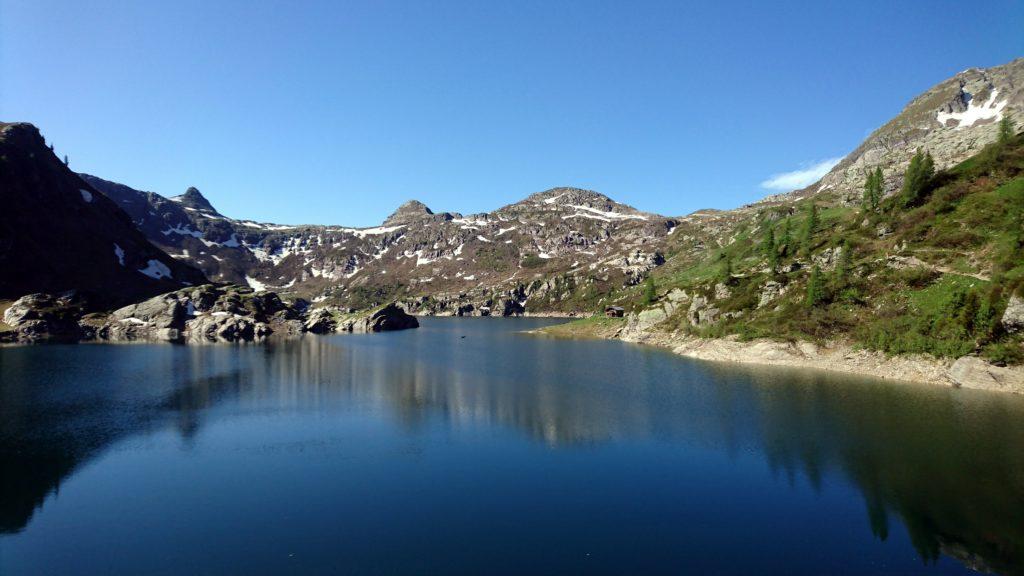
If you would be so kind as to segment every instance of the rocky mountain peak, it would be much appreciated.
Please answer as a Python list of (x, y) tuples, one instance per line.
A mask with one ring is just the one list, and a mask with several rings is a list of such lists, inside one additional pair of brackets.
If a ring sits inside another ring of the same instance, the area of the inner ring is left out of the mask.
[(417, 200), (409, 200), (403, 204), (384, 221), (384, 225), (395, 225), (415, 221), (434, 214), (429, 207)]
[(204, 212), (217, 213), (213, 206), (197, 188), (193, 187), (189, 187), (182, 195), (171, 198), (171, 200), (176, 202), (187, 208), (190, 208)]

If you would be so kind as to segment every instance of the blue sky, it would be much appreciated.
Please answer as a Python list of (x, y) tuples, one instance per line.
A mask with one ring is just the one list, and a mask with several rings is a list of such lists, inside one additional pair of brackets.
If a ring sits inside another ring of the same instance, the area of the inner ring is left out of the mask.
[(784, 187), (795, 179), (778, 176), (841, 157), (923, 90), (965, 68), (998, 65), (1024, 54), (1024, 4), (1018, 1), (794, 2), (316, 2), (153, 2), (0, 0), (0, 120), (34, 122), (77, 170), (171, 196), (194, 184), (229, 216), (285, 223), (377, 224), (402, 201), (416, 197), (437, 210), (485, 212), (549, 187), (569, 185), (591, 188), (644, 210), (679, 215), (704, 207), (731, 208), (771, 193), (766, 181)]

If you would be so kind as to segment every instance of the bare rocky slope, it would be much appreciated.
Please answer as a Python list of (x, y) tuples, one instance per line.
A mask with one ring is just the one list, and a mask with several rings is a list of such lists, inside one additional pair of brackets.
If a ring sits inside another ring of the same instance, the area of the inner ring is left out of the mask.
[(32, 292), (60, 293), (73, 290), (94, 306), (119, 305), (185, 286), (206, 283), (203, 274), (188, 264), (172, 258), (149, 242), (117, 204), (82, 180), (57, 158), (33, 125), (20, 123), (0, 123), (0, 226), (0, 299), (16, 298)]
[(318, 225), (290, 226), (231, 219), (221, 214), (194, 188), (172, 199), (136, 190), (84, 174), (84, 179), (120, 204), (150, 240), (178, 259), (194, 264), (215, 280), (248, 284), (257, 290), (273, 290), (287, 296), (305, 298), (319, 304), (361, 309), (397, 300), (414, 313), (460, 315), (518, 315), (526, 313), (577, 313), (594, 309), (604, 293), (640, 282), (652, 268), (664, 263), (663, 246), (678, 225), (676, 219), (644, 213), (592, 191), (570, 188), (557, 188), (534, 194), (522, 201), (482, 214), (435, 213), (417, 200), (404, 203), (378, 227), (364, 228)]

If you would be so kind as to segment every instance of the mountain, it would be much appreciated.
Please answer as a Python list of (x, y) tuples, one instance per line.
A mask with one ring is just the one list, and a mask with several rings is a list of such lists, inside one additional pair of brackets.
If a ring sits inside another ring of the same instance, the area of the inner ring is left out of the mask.
[(60, 293), (73, 290), (87, 299), (90, 306), (103, 307), (126, 303), (188, 285), (206, 283), (203, 274), (186, 263), (177, 261), (150, 243), (118, 204), (85, 182), (54, 155), (34, 125), (21, 123), (0, 123), (0, 224), (0, 293), (0, 299), (16, 298), (34, 292)]
[(517, 314), (525, 312), (578, 311), (583, 303), (559, 297), (585, 284), (592, 300), (609, 290), (639, 282), (650, 269), (664, 261), (660, 247), (676, 227), (676, 220), (639, 211), (593, 191), (570, 188), (554, 188), (488, 213), (468, 215), (433, 211), (420, 201), (405, 202), (377, 228), (314, 225), (292, 226), (231, 219), (220, 214), (194, 187), (180, 197), (166, 198), (84, 174), (82, 178), (120, 204), (150, 240), (177, 258), (192, 263), (214, 280), (240, 283), (289, 295), (354, 308), (367, 308), (400, 298), (415, 312), (438, 314)]
[(859, 147), (849, 154), (820, 181), (796, 194), (800, 197), (819, 192), (833, 191), (849, 203), (859, 203), (868, 169), (882, 168), (888, 191), (893, 192), (898, 188), (911, 157), (919, 148), (930, 151), (939, 169), (957, 164), (995, 140), (998, 121), (1005, 115), (1017, 113), (1018, 120), (1024, 120), (1024, 58), (1019, 58), (1007, 64), (986, 69), (970, 68), (938, 84), (912, 100), (900, 113), (870, 135)]
[[(627, 310), (626, 320), (598, 319), (557, 328), (556, 332), (587, 333), (658, 343), (684, 354), (711, 359), (819, 367), (978, 388), (1024, 392), (1024, 370), (1005, 366), (1024, 363), (1024, 134), (1020, 133), (1024, 109), (1019, 88), (1024, 80), (1024, 67), (1021, 60), (995, 69), (966, 71), (914, 100), (899, 117), (875, 133), (819, 183), (807, 189), (727, 211), (702, 211), (683, 218), (666, 246), (667, 262), (652, 271), (644, 289), (634, 287), (610, 293), (607, 300)], [(876, 206), (862, 203), (863, 181), (857, 174), (881, 167), (885, 173), (884, 195)], [(891, 127), (917, 125), (897, 146), (883, 154), (877, 151)], [(955, 108), (945, 95), (966, 94), (983, 80), (989, 83), (983, 111), (971, 107), (976, 95), (954, 97)], [(926, 152), (934, 156), (935, 171), (920, 169), (914, 178), (905, 167), (920, 150), (915, 166), (928, 166)]]

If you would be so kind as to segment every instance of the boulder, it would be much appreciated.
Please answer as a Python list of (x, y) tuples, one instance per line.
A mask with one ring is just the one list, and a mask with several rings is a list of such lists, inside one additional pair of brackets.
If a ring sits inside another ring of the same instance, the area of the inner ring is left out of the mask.
[(1007, 332), (1014, 333), (1024, 331), (1024, 297), (1014, 295), (1010, 298), (1001, 320), (1002, 325)]
[(692, 300), (687, 315), (689, 322), (693, 325), (703, 325), (715, 323), (718, 319), (720, 311), (718, 308), (710, 305), (708, 299), (703, 296), (695, 296)]
[(417, 328), (419, 323), (415, 316), (411, 316), (395, 303), (391, 303), (365, 316), (347, 320), (341, 324), (340, 329), (348, 332), (361, 333), (378, 332)]
[(777, 299), (785, 293), (786, 287), (780, 283), (775, 281), (767, 281), (763, 287), (759, 298), (758, 307), (759, 308), (763, 307)]
[(947, 375), (955, 386), (966, 388), (1024, 393), (1024, 369), (995, 366), (978, 357), (966, 356), (957, 360), (950, 368)]
[(81, 338), (84, 333), (79, 321), (84, 311), (85, 302), (74, 293), (68, 293), (57, 296), (49, 294), (37, 293), (24, 296), (15, 301), (4, 313), (4, 322), (14, 330), (13, 339), (23, 342), (54, 341), (72, 341)]
[(332, 309), (326, 308), (317, 308), (310, 311), (304, 325), (306, 331), (317, 334), (326, 334), (335, 332), (337, 328), (337, 323)]

